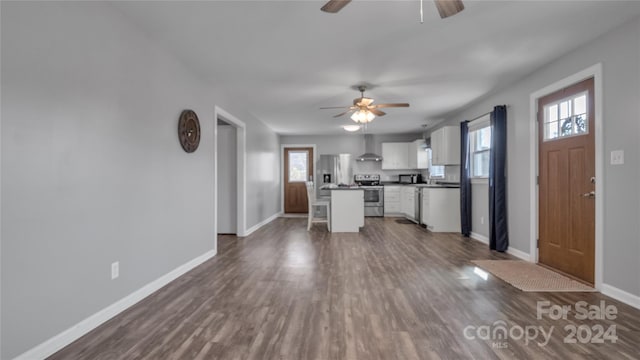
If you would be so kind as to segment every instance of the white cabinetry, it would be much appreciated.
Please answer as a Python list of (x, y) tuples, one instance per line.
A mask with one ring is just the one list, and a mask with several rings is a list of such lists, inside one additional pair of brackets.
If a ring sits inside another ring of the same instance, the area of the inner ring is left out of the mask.
[(425, 140), (418, 139), (408, 144), (408, 165), (410, 169), (428, 169), (428, 155), (425, 149), (426, 147)]
[(460, 232), (460, 188), (422, 188), (422, 194), (421, 223), (426, 225), (427, 229), (433, 232)]
[(434, 131), (431, 135), (432, 161), (433, 165), (460, 165), (460, 129), (456, 126), (446, 126)]
[(364, 227), (364, 191), (361, 189), (349, 189), (347, 190), (331, 190), (331, 220), (331, 232), (358, 232), (360, 227)]
[(408, 150), (409, 148), (408, 143), (382, 143), (382, 170), (395, 169), (409, 169), (408, 156)]
[(417, 221), (419, 219), (414, 219), (415, 215), (415, 186), (402, 186), (401, 189), (401, 211), (404, 216), (408, 218), (413, 219)]
[(401, 186), (384, 186), (384, 212), (385, 216), (394, 215), (401, 215)]

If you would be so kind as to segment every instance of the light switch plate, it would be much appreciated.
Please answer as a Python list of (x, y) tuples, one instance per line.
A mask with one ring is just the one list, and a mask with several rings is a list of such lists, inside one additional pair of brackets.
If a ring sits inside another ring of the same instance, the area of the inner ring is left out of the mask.
[(624, 164), (624, 151), (622, 150), (614, 150), (616, 151), (611, 151), (611, 162), (610, 160), (611, 165), (620, 165)]

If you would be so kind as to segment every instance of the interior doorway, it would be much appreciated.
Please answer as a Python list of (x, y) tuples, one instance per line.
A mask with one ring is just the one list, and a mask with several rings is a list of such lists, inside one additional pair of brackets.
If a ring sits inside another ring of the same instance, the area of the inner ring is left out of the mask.
[(546, 95), (538, 99), (538, 167), (539, 171), (538, 208), (539, 263), (547, 266), (593, 285), (595, 281), (595, 253), (596, 191), (595, 140), (596, 136), (595, 113), (594, 78), (589, 78)]
[(218, 190), (217, 217), (217, 234), (237, 234), (237, 129), (230, 124), (219, 118), (217, 121), (217, 140), (216, 144), (217, 150), (217, 178), (216, 178)]
[(215, 140), (214, 153), (214, 177), (215, 181), (214, 192), (214, 203), (215, 215), (213, 220), (215, 234), (228, 233), (234, 233), (241, 237), (246, 235), (246, 127), (244, 123), (216, 105), (214, 112), (214, 136)]

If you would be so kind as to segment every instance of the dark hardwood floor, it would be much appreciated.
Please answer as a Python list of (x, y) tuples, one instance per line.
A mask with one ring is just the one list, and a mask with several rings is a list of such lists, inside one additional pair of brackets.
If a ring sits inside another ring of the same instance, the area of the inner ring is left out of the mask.
[[(248, 237), (220, 236), (218, 255), (50, 357), (54, 359), (437, 359), (534, 359), (547, 358), (570, 359), (634, 359), (640, 357), (640, 311), (597, 293), (525, 293), (489, 275), (486, 280), (474, 273), (473, 259), (508, 259), (509, 255), (489, 251), (487, 245), (453, 234), (433, 234), (415, 225), (401, 224), (392, 219), (367, 218), (365, 228), (358, 234), (329, 234), (323, 225), (315, 225), (310, 232), (306, 231), (306, 218), (279, 218)], [(574, 305), (579, 301), (599, 306), (601, 300), (618, 308), (616, 320), (577, 320), (573, 311), (563, 320), (553, 320), (547, 315), (537, 320), (537, 301), (549, 301), (551, 305)], [(613, 344), (610, 330), (603, 343), (579, 343), (598, 340), (599, 327), (616, 330), (617, 341)], [(491, 333), (502, 324), (512, 334), (508, 339), (486, 336), (486, 329)], [(527, 343), (520, 330), (533, 334), (541, 329), (547, 333), (554, 327), (546, 345), (542, 333)], [(566, 337), (572, 338), (568, 327), (578, 326), (575, 344), (564, 343)]]

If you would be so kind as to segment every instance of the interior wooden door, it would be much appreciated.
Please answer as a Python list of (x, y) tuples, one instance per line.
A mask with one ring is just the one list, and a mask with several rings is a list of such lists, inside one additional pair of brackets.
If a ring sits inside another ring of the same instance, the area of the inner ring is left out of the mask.
[(588, 79), (539, 99), (538, 113), (539, 137), (539, 262), (562, 272), (589, 283), (594, 284), (595, 252), (595, 155), (594, 96), (593, 79)]
[(299, 148), (284, 148), (284, 213), (308, 213), (307, 192), (305, 182), (313, 180), (313, 148), (309, 147)]

